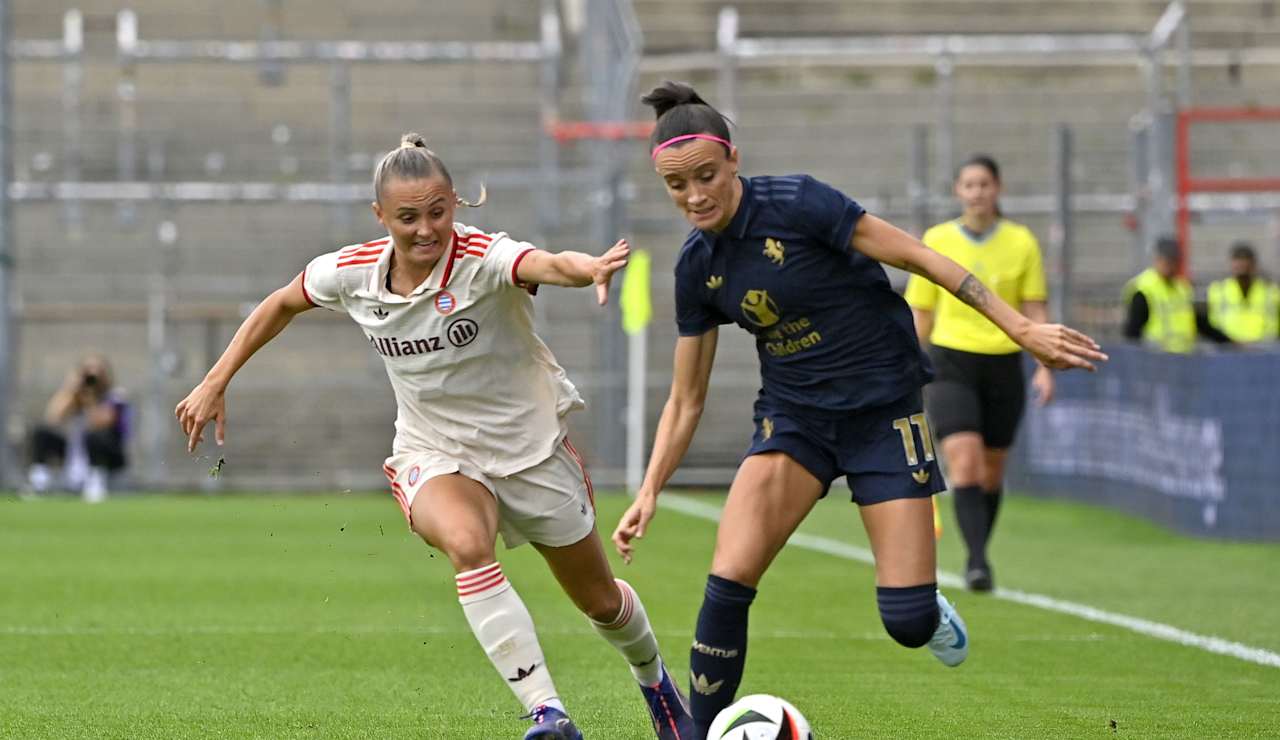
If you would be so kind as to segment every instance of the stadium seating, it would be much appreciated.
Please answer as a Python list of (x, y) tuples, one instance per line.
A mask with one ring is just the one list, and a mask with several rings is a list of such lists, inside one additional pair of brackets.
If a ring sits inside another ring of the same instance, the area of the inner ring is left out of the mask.
[[(145, 304), (153, 273), (165, 274), (171, 302), (224, 303), (226, 318), (173, 322), (176, 365), (163, 402), (139, 407), (171, 410), (234, 331), (237, 308), (289, 280), (315, 254), (378, 235), (365, 205), (331, 208), (317, 204), (138, 204), (130, 222), (111, 204), (86, 204), (79, 227), (64, 222), (59, 204), (30, 201), (14, 207), (23, 309), (39, 318), (42, 303)], [(231, 408), (236, 455), (226, 473), (239, 485), (378, 484), (378, 462), (389, 445), (394, 404), (379, 363), (354, 328), (308, 315), (238, 378)], [(159, 181), (329, 181), (329, 69), (293, 65), (275, 85), (253, 65), (141, 65), (138, 70), (138, 178)], [(910, 124), (934, 124), (938, 117), (932, 70), (915, 68), (826, 68), (742, 69), (737, 102), (746, 173), (808, 170), (859, 198), (884, 203), (893, 218), (906, 219)], [(1143, 82), (1136, 68), (1081, 65), (1009, 69), (960, 68), (956, 76), (956, 155), (988, 150), (1002, 162), (1010, 196), (1048, 193), (1052, 175), (1051, 132), (1056, 123), (1075, 129), (1077, 193), (1127, 193), (1130, 117), (1143, 106)], [(350, 182), (365, 181), (375, 159), (404, 130), (420, 130), (450, 165), (463, 192), (535, 166), (540, 94), (536, 67), (488, 63), (365, 66), (353, 69)], [(874, 0), (870, 2), (739, 0), (743, 36), (816, 34), (1148, 31), (1165, 3), (1147, 0), (1068, 0), (1047, 5), (1029, 0)], [(273, 3), (96, 2), (86, 16), (87, 59), (82, 110), (81, 173), (85, 180), (110, 181), (117, 177), (118, 64), (114, 56), (114, 10), (127, 5), (137, 11), (142, 38), (260, 39)], [(282, 38), (389, 40), (529, 40), (538, 37), (537, 3), (494, 0), (430, 4), (392, 0), (371, 8), (280, 2), (279, 31)], [(123, 384), (138, 392), (151, 381), (146, 326), (141, 320), (79, 323), (51, 318), (23, 322), (19, 397), (32, 404), (51, 393), (61, 367), (86, 344), (110, 350)], [(17, 180), (54, 181), (63, 175), (61, 71), (54, 63), (22, 63), (15, 70), (15, 172)], [(659, 378), (668, 371), (672, 331), (669, 275), (683, 228), (648, 168), (641, 143), (631, 143), (633, 242), (655, 250), (655, 314), (650, 371)], [(751, 338), (736, 332), (723, 338), (712, 408), (690, 457), (691, 467), (732, 466), (749, 433), (743, 404), (730, 402), (757, 384)], [(599, 392), (593, 331), (598, 319), (587, 295), (546, 290), (538, 300), (544, 337), (588, 395)], [(1081, 285), (1111, 292), (1134, 269), (1133, 237), (1119, 212), (1076, 219), (1077, 277)], [(718, 2), (707, 0), (636, 0), (635, 7), (652, 53), (713, 49)], [(1260, 3), (1216, 0), (1191, 3), (1197, 47), (1236, 48), (1280, 41), (1280, 19), (1267, 16)], [(1205, 134), (1195, 164), (1232, 174), (1251, 166), (1280, 173), (1273, 131), (1237, 130)], [(1225, 69), (1197, 69), (1194, 100), (1202, 104), (1241, 105), (1264, 102), (1280, 84), (1276, 68), (1256, 66), (1237, 80)], [(542, 232), (537, 206), (526, 186), (491, 186), (491, 206), (458, 218), (528, 238)], [(592, 211), (587, 182), (564, 183), (562, 224), (547, 235), (553, 248), (591, 249), (584, 226)], [(60, 34), (62, 7), (23, 0), (12, 11), (17, 38), (54, 38)], [(198, 479), (201, 466), (184, 464), (174, 430), (168, 428), (167, 469), (174, 484)], [(566, 111), (578, 110), (581, 89), (571, 48), (564, 66)], [(576, 435), (590, 457), (594, 417), (586, 412), (575, 420)], [(177, 246), (162, 247), (155, 234), (160, 221), (176, 223)], [(156, 411), (143, 411), (139, 444), (147, 443), (149, 425), (169, 423)], [(562, 155), (566, 167), (588, 162), (588, 147), (568, 147)], [(1015, 214), (1048, 241), (1048, 218)], [(651, 389), (650, 429), (666, 387), (658, 381)], [(713, 92), (715, 80), (701, 71), (683, 76)], [(1217, 271), (1220, 256), (1205, 252), (1196, 267)], [(1230, 229), (1203, 232), (1210, 241)], [(940, 191), (948, 174), (934, 171)], [(645, 74), (642, 89), (661, 77)]]

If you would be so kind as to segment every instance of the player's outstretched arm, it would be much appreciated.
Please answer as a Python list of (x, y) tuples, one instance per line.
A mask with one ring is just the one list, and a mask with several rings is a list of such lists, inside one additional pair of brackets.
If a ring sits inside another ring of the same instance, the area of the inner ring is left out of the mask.
[(554, 285), (568, 287), (583, 287), (596, 284), (598, 304), (603, 305), (607, 302), (609, 283), (614, 273), (626, 265), (630, 252), (629, 245), (626, 240), (620, 240), (602, 255), (595, 257), (584, 253), (569, 251), (553, 253), (542, 250), (532, 250), (517, 265), (516, 276), (521, 283)]
[[(1047, 366), (1042, 363), (1037, 363), (1037, 367), (1031, 381), (1033, 389), (1035, 390), (1037, 403), (1041, 406), (1046, 405), (1052, 401), (1056, 391), (1056, 383), (1053, 374)], [(1022, 313), (1034, 322), (1043, 323), (1048, 323), (1048, 307), (1046, 301), (1022, 301)]]
[(912, 236), (883, 220), (868, 214), (860, 218), (851, 239), (851, 247), (876, 260), (921, 275), (947, 290), (985, 316), (1012, 339), (1046, 366), (1056, 369), (1082, 368), (1092, 371), (1096, 369), (1094, 362), (1108, 360), (1097, 343), (1083, 333), (1062, 325), (1035, 322), (1015, 310), (998, 296), (992, 293), (974, 276), (954, 261), (929, 248)]
[(633, 539), (642, 538), (656, 511), (658, 494), (673, 474), (690, 445), (703, 411), (718, 340), (718, 327), (699, 336), (679, 337), (676, 344), (673, 377), (670, 393), (659, 421), (647, 470), (634, 502), (622, 516), (612, 536), (615, 547), (626, 563), (631, 563), (634, 549)]
[(283, 330), (296, 315), (313, 307), (304, 294), (301, 274), (289, 284), (275, 291), (259, 304), (240, 326), (227, 348), (203, 380), (176, 407), (175, 414), (188, 440), (188, 451), (193, 452), (202, 440), (204, 427), (210, 420), (215, 422), (215, 440), (218, 445), (224, 444), (226, 423), (225, 392), (231, 379), (252, 355)]

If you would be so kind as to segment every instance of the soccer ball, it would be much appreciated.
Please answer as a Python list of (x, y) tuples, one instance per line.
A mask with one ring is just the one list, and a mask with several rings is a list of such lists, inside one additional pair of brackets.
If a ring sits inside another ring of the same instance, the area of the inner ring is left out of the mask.
[(707, 740), (813, 740), (813, 735), (808, 722), (792, 704), (776, 696), (757, 694), (743, 697), (719, 713), (710, 727)]

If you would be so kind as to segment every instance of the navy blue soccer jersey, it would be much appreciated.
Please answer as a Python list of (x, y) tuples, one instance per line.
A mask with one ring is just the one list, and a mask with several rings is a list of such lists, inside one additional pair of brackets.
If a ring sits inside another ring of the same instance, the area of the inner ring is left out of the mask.
[(909, 307), (892, 288), (881, 264), (850, 247), (851, 233), (864, 212), (861, 206), (833, 188), (806, 175), (743, 178), (743, 198), (730, 224), (720, 234), (695, 229), (686, 240), (675, 267), (677, 323), (681, 336), (698, 336), (721, 324), (736, 323), (756, 336), (764, 395), (794, 405), (818, 410), (847, 411), (885, 405), (921, 388), (933, 377), (931, 368), (919, 345)]

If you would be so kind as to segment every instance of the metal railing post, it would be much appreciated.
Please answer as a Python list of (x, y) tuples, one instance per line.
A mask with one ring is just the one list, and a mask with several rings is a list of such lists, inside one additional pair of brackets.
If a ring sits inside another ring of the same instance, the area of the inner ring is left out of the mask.
[[(133, 55), (137, 46), (138, 34), (137, 16), (133, 11), (125, 9), (117, 13), (117, 50), (119, 66), (119, 76), (116, 87), (118, 108), (117, 155), (117, 181), (134, 182), (137, 178), (137, 131), (138, 123), (136, 66)], [(117, 207), (117, 216), (122, 225), (133, 225), (136, 219), (136, 210), (131, 203), (122, 200)]]
[(1055, 171), (1054, 186), (1055, 212), (1051, 234), (1053, 245), (1052, 263), (1054, 268), (1051, 277), (1053, 283), (1050, 294), (1050, 316), (1054, 322), (1071, 324), (1071, 301), (1073, 256), (1072, 191), (1073, 135), (1069, 125), (1061, 124), (1055, 130), (1053, 157)]
[[(351, 78), (349, 65), (337, 60), (330, 65), (330, 125), (328, 155), (329, 180), (334, 187), (335, 195), (340, 186), (347, 182), (347, 163), (351, 148), (352, 129), (351, 102)], [(352, 212), (348, 205), (337, 202), (336, 198), (330, 212), (333, 219), (333, 227), (346, 239), (352, 225)]]
[(955, 62), (951, 54), (945, 52), (937, 56), (935, 63), (936, 80), (937, 130), (937, 156), (939, 184), (941, 192), (947, 192), (955, 165), (954, 143), (955, 139), (955, 115), (954, 84)]
[(930, 197), (931, 189), (929, 179), (929, 135), (928, 126), (924, 124), (917, 124), (911, 128), (910, 169), (907, 194), (911, 215), (911, 227), (914, 235), (920, 238), (930, 225)]
[(539, 239), (545, 243), (550, 234), (560, 226), (561, 179), (559, 169), (559, 146), (550, 129), (559, 121), (558, 99), (563, 48), (560, 31), (560, 21), (556, 6), (556, 0), (543, 0), (540, 21), (541, 36), (540, 41), (539, 82), (541, 90), (540, 101), (540, 121), (542, 129), (538, 138), (538, 168), (543, 185), (535, 190), (537, 201), (539, 205), (537, 217), (540, 231)]
[(11, 32), (10, 0), (0, 0), (0, 487), (6, 487), (19, 479), (15, 469), (16, 463), (10, 443), (10, 424), (14, 396), (17, 344), (13, 319), (12, 275), (14, 270), (11, 213), (9, 190), (12, 168), (12, 149), (11, 132), (12, 110), (11, 102), (12, 64), (8, 51)]
[[(73, 9), (66, 12), (63, 25), (63, 50), (65, 55), (63, 63), (62, 116), (63, 133), (62, 138), (63, 180), (77, 184), (81, 179), (82, 151), (81, 103), (84, 72), (83, 61), (83, 16), (79, 10)], [(83, 219), (80, 201), (72, 196), (64, 200), (62, 212), (64, 221), (74, 236), (80, 236), (83, 228)]]
[(736, 91), (737, 87), (737, 70), (736, 47), (739, 31), (739, 17), (737, 9), (731, 5), (721, 9), (718, 15), (716, 40), (719, 63), (717, 78), (717, 99), (715, 103), (722, 112), (731, 119), (736, 119), (737, 113)]

